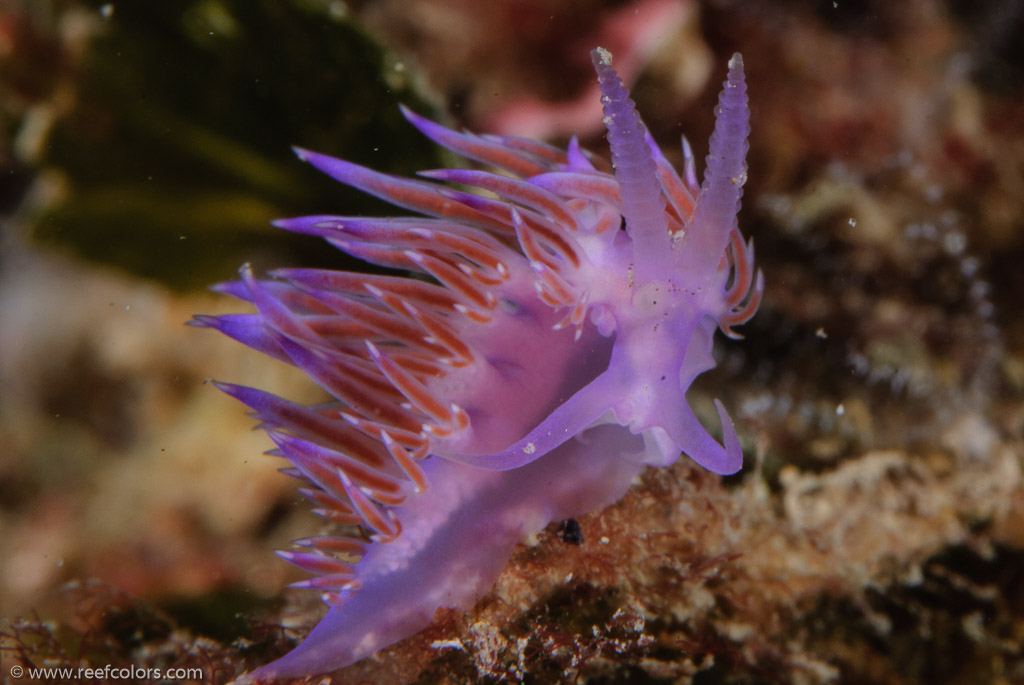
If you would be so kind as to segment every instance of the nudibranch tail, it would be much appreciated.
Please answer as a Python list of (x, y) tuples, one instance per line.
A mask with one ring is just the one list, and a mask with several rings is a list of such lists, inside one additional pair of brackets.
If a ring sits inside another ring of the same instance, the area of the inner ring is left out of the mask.
[(303, 482), (300, 491), (332, 530), (300, 540), (279, 556), (314, 576), (294, 586), (319, 591), (330, 609), (327, 616), (293, 652), (247, 676), (248, 681), (315, 674), (348, 665), (426, 627), (439, 607), (467, 608), (491, 587), (518, 542), (553, 521), (582, 515), (619, 499), (645, 464), (667, 466), (683, 452), (716, 474), (735, 473), (743, 462), (738, 436), (721, 402), (715, 403), (724, 436), (720, 445), (696, 418), (685, 397), (692, 380), (715, 365), (712, 348), (716, 329), (728, 335), (755, 314), (764, 283), (735, 221), (746, 171), (747, 106), (741, 59), (734, 56), (718, 107), (704, 184), (698, 187), (691, 149), (683, 140), (684, 173), (675, 170), (645, 128), (606, 50), (592, 55), (605, 109), (612, 165), (587, 152), (573, 139), (564, 151), (535, 140), (452, 131), (402, 108), (408, 122), (438, 144), (489, 169), (439, 169), (405, 179), (296, 147), (298, 157), (341, 182), (419, 215), (396, 218), (319, 215), (278, 220), (278, 228), (316, 237), (365, 262), (406, 274), (371, 275), (315, 269), (278, 269), (263, 281), (244, 265), (239, 280), (214, 289), (252, 304), (256, 313), (197, 317), (194, 324), (209, 327), (305, 372), (327, 395), (322, 403), (306, 407), (255, 389), (220, 382), (216, 386), (251, 409), (276, 447), (268, 453), (289, 462), (282, 472)]

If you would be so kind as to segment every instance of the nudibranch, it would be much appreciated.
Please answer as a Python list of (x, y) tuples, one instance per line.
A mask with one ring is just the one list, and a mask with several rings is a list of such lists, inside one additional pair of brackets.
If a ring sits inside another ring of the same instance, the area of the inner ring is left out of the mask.
[(603, 102), (612, 166), (570, 141), (566, 151), (528, 139), (454, 132), (404, 109), (407, 120), (432, 141), (491, 170), (449, 169), (422, 172), (423, 180), (399, 178), (303, 149), (298, 157), (335, 179), (419, 215), (396, 218), (313, 216), (276, 221), (282, 229), (320, 237), (350, 255), (393, 272), (385, 276), (313, 269), (281, 269), (260, 281), (244, 266), (239, 280), (215, 288), (252, 304), (256, 313), (197, 317), (196, 321), (302, 370), (330, 396), (326, 403), (306, 407), (253, 388), (221, 383), (217, 387), (250, 407), (290, 466), (283, 471), (303, 482), (302, 493), (333, 526), (329, 533), (303, 539), (279, 556), (314, 575), (295, 586), (318, 590), (330, 610), (293, 652), (247, 676), (249, 681), (315, 674), (344, 667), (428, 626), (438, 607), (467, 608), (491, 588), (518, 542), (551, 522), (574, 517), (617, 501), (645, 465), (668, 466), (682, 453), (717, 474), (732, 474), (742, 466), (742, 451), (730, 418), (716, 399), (723, 441), (713, 439), (687, 404), (686, 391), (696, 376), (714, 366), (712, 347), (716, 328), (729, 336), (759, 308), (764, 278), (754, 269), (752, 244), (743, 241), (736, 222), (745, 175), (749, 113), (741, 56), (733, 55), (719, 101), (702, 184), (698, 184), (690, 147), (683, 139), (684, 173), (677, 174), (645, 128), (607, 50), (592, 51)]

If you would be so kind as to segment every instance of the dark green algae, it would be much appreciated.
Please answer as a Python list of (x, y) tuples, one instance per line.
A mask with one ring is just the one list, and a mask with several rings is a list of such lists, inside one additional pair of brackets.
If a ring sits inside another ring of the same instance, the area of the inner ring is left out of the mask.
[[(413, 88), (412, 70), (343, 17), (334, 17), (325, 3), (236, 0), (198, 0), (168, 3), (116, 3), (71, 78), (74, 105), (55, 126), (40, 167), (60, 172), (66, 180), (66, 198), (42, 216), (32, 231), (35, 240), (68, 248), (79, 255), (181, 289), (195, 289), (232, 277), (237, 264), (251, 260), (259, 270), (286, 263), (351, 268), (354, 262), (314, 239), (293, 236), (269, 226), (270, 220), (320, 209), (326, 213), (384, 213), (386, 205), (332, 181), (299, 162), (289, 149), (296, 144), (401, 175), (441, 165), (440, 153), (402, 118), (397, 104), (434, 114)], [(103, 3), (93, 2), (98, 17)]]

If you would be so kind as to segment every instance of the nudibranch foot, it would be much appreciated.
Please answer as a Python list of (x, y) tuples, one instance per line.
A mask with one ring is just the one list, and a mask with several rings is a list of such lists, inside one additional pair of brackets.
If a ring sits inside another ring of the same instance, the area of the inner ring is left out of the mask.
[[(249, 674), (250, 681), (307, 675), (336, 669), (361, 659), (428, 626), (439, 606), (467, 609), (492, 587), (509, 559), (515, 545), (550, 522), (572, 518), (606, 506), (621, 498), (642, 467), (643, 439), (617, 426), (604, 425), (593, 428), (531, 464), (505, 471), (488, 471), (441, 459), (430, 459), (423, 466), (432, 487), (396, 510), (399, 517), (407, 523), (401, 539), (371, 546), (359, 564), (361, 583), (357, 590), (345, 590), (325, 617), (292, 653)], [(638, 455), (635, 459), (619, 455)]]

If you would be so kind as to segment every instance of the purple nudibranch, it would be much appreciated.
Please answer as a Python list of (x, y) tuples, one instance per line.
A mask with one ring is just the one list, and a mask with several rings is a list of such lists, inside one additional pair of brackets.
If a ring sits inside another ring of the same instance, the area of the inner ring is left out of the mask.
[[(492, 587), (518, 541), (554, 521), (575, 517), (619, 500), (644, 465), (666, 466), (683, 453), (716, 474), (733, 474), (742, 467), (742, 453), (731, 419), (715, 400), (724, 441), (715, 441), (689, 408), (685, 393), (696, 376), (713, 367), (712, 346), (716, 328), (729, 337), (758, 310), (764, 281), (736, 224), (746, 169), (749, 116), (741, 56), (733, 55), (718, 106), (703, 183), (698, 188), (691, 150), (684, 140), (684, 172), (677, 173), (648, 133), (604, 49), (592, 53), (601, 89), (614, 171), (572, 140), (565, 151), (534, 140), (450, 131), (403, 108), (409, 122), (435, 143), (501, 172), (457, 169), (422, 172), (423, 180), (397, 178), (315, 152), (296, 150), (300, 158), (338, 180), (421, 216), (396, 218), (313, 216), (277, 221), (279, 228), (322, 237), (340, 250), (375, 265), (417, 274), (416, 278), (310, 269), (280, 269), (260, 281), (244, 266), (239, 280), (216, 288), (254, 305), (256, 313), (197, 317), (195, 321), (305, 371), (331, 398), (321, 405), (303, 406), (255, 389), (220, 382), (217, 387), (250, 407), (290, 466), (283, 471), (303, 482), (303, 492), (334, 532), (296, 541), (296, 550), (278, 554), (314, 576), (295, 585), (320, 591), (330, 611), (296, 650), (244, 677), (249, 681), (316, 674), (344, 667), (428, 626), (438, 607), (467, 608)], [(481, 189), (481, 195), (453, 188), (448, 182)]]

